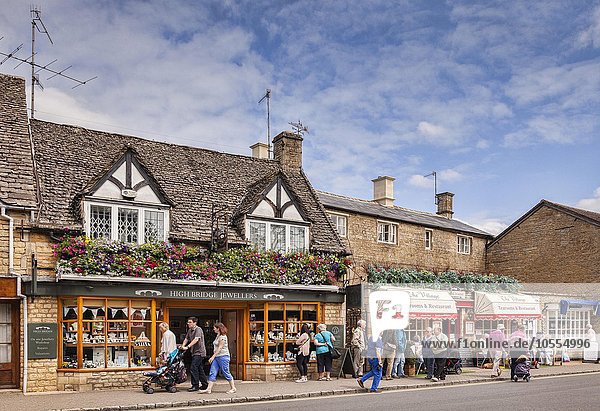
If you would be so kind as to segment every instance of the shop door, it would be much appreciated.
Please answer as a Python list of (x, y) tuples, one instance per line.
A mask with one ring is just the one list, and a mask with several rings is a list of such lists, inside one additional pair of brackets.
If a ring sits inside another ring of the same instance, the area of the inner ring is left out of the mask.
[(0, 304), (0, 388), (9, 388), (16, 387), (18, 382), (19, 361), (18, 328), (19, 321), (18, 310), (18, 303), (6, 303), (4, 302)]
[[(238, 354), (238, 335), (242, 335), (238, 333), (238, 319), (237, 310), (223, 310), (223, 322), (227, 329), (227, 336), (230, 354), (230, 371), (235, 379), (242, 379), (242, 366), (239, 361), (240, 357)], [(244, 340), (240, 337), (239, 341), (240, 343)]]

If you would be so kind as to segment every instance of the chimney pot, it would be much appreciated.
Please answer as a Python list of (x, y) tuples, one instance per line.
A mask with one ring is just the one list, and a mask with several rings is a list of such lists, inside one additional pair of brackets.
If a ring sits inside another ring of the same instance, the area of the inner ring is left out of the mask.
[(250, 147), (252, 151), (252, 157), (255, 158), (264, 159), (268, 159), (269, 157), (269, 148), (268, 144), (260, 142), (258, 142), (254, 144), (250, 146)]
[(454, 194), (449, 192), (442, 193), (436, 194), (437, 204), (437, 214), (442, 216), (448, 219), (452, 219), (453, 213), (454, 215), (453, 208), (453, 198)]
[(374, 201), (382, 205), (390, 207), (393, 206), (394, 201), (393, 190), (393, 182), (395, 178), (388, 176), (380, 176), (372, 181), (374, 193), (373, 200)]

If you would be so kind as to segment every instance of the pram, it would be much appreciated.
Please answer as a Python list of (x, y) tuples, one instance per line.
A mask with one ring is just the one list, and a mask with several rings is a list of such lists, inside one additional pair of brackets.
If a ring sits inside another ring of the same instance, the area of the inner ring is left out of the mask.
[(165, 388), (168, 392), (173, 393), (177, 392), (176, 384), (185, 382), (187, 379), (186, 369), (182, 359), (184, 351), (179, 349), (175, 349), (167, 356), (166, 363), (155, 370), (144, 372), (143, 375), (149, 378), (143, 383), (143, 391), (149, 394), (153, 394), (154, 392), (153, 384), (158, 387)]
[(445, 370), (445, 374), (451, 373), (455, 373), (459, 376), (462, 372), (462, 360), (458, 351), (459, 350), (448, 350), (448, 358), (446, 359)]
[(522, 355), (517, 358), (517, 363), (515, 367), (515, 374), (513, 377), (513, 381), (517, 382), (521, 378), (526, 381), (529, 382), (531, 378), (530, 372), (531, 366), (531, 362), (526, 355)]

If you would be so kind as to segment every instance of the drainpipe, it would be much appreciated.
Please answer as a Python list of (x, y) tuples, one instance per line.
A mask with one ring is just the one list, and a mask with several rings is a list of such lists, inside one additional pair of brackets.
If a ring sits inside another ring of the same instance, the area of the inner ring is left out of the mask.
[[(19, 274), (16, 279), (17, 281), (17, 297), (21, 298), (23, 302), (23, 332), (24, 336), (23, 345), (24, 354), (23, 373), (23, 393), (26, 394), (27, 390), (28, 364), (27, 354), (28, 346), (27, 311), (27, 297), (22, 292), (22, 279)], [(9, 236), (9, 248), (8, 252), (9, 258), (9, 264), (8, 275), (15, 275), (14, 270), (14, 238), (13, 233), (14, 223), (13, 218), (6, 214), (7, 207), (1, 207), (0, 215), (3, 219), (7, 220), (9, 224), (9, 228), (8, 232)]]
[(23, 300), (23, 333), (24, 337), (23, 342), (23, 355), (24, 359), (23, 370), (23, 384), (22, 382), (23, 390), (22, 388), (23, 394), (27, 394), (28, 372), (28, 321), (28, 309), (27, 296), (21, 293), (22, 289), (22, 280), (21, 276), (17, 276), (17, 296)]

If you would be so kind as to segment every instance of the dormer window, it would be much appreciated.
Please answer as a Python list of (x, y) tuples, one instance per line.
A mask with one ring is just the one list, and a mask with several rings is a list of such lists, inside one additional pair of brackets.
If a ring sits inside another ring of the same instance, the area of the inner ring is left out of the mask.
[(159, 242), (164, 241), (168, 238), (168, 233), (166, 229), (167, 223), (168, 210), (161, 210), (153, 209), (141, 206), (127, 206), (116, 204), (104, 204), (93, 202), (86, 202), (86, 215), (90, 216), (86, 220), (86, 232), (90, 238), (138, 244), (150, 242)]
[(137, 244), (166, 241), (168, 237), (169, 216), (170, 202), (164, 196), (157, 183), (136, 159), (133, 151), (127, 150), (121, 159), (117, 161), (108, 173), (91, 187), (88, 196), (84, 197), (84, 210), (85, 230), (89, 238)]
[(262, 250), (275, 250), (283, 252), (297, 252), (309, 249), (309, 223), (305, 217), (299, 204), (285, 186), (282, 178), (278, 177), (265, 189), (257, 202), (247, 215), (246, 222), (246, 239), (255, 247)]
[(308, 250), (308, 227), (273, 221), (258, 221), (248, 220), (248, 239), (252, 245), (261, 250), (273, 250), (285, 252), (296, 252)]

